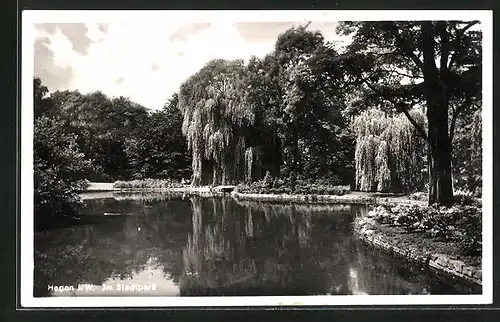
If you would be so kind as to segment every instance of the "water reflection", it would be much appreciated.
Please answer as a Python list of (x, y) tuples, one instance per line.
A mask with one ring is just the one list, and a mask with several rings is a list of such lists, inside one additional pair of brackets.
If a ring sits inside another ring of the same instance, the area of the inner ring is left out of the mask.
[(180, 293), (178, 285), (170, 275), (164, 273), (164, 267), (155, 263), (156, 258), (148, 258), (146, 265), (139, 270), (136, 270), (126, 277), (122, 275), (117, 279), (115, 275), (106, 279), (100, 284), (79, 283), (76, 287), (63, 288), (58, 290), (53, 288), (51, 294), (54, 296), (119, 296), (153, 296), (157, 295), (166, 296), (178, 296)]
[[(345, 294), (347, 289), (347, 265), (351, 252), (350, 247), (351, 239), (349, 235), (351, 214), (349, 207), (312, 207), (296, 205), (275, 205), (256, 203), (237, 203), (229, 199), (210, 199), (192, 198), (193, 213), (192, 217), (193, 231), (183, 252), (185, 270), (181, 280), (181, 294), (189, 296), (198, 295), (307, 295), (324, 294), (328, 291), (334, 294)], [(330, 290), (325, 290), (329, 278), (335, 286)], [(334, 218), (322, 218), (333, 214)]]
[[(180, 194), (176, 195), (122, 195), (118, 197), (86, 200), (88, 207), (80, 216), (92, 216), (94, 223), (35, 234), (35, 296), (186, 296), (372, 294), (431, 294), (468, 293), (479, 290), (436, 276), (360, 244), (352, 234), (352, 220), (364, 208), (338, 205), (285, 205), (238, 201), (224, 197), (204, 198)], [(103, 216), (111, 212), (114, 216)]]
[[(182, 248), (185, 243), (189, 228), (190, 206), (181, 200), (175, 200), (167, 203), (159, 201), (146, 202), (129, 200), (119, 201), (112, 199), (87, 200), (88, 207), (82, 212), (81, 217), (90, 216), (97, 218), (93, 224), (72, 227), (35, 234), (35, 296), (48, 296), (54, 294), (50, 286), (65, 286), (77, 289), (79, 284), (90, 284), (99, 286), (111, 280), (132, 280), (155, 262), (155, 269), (163, 271), (162, 275), (154, 274), (158, 286), (165, 278), (177, 285), (182, 271)], [(104, 212), (118, 212), (130, 215), (116, 216), (104, 216)], [(154, 295), (164, 295), (159, 287)], [(59, 295), (70, 295), (63, 292)], [(95, 296), (103, 294), (96, 292)]]

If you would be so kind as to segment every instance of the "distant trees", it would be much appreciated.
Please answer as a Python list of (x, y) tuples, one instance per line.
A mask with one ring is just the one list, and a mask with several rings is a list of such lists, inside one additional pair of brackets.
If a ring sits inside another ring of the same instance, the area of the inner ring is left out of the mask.
[(91, 163), (94, 171), (86, 178), (92, 181), (99, 181), (112, 182), (118, 180), (140, 179), (148, 177), (155, 178), (173, 178), (190, 177), (190, 172), (186, 167), (186, 162), (190, 157), (181, 132), (182, 116), (177, 109), (177, 98), (176, 94), (165, 106), (161, 111), (150, 112), (144, 107), (124, 97), (117, 97), (111, 98), (99, 91), (86, 94), (82, 94), (77, 91), (56, 91), (50, 95), (51, 111), (64, 121), (66, 131), (73, 134), (80, 150)]
[(101, 92), (95, 92), (87, 94), (82, 94), (77, 91), (58, 91), (51, 95), (61, 110), (60, 116), (67, 121), (69, 130), (76, 135), (79, 146), (82, 151), (92, 163), (94, 167), (94, 171), (88, 179), (92, 181), (111, 181), (130, 178), (134, 169), (130, 169), (126, 151), (126, 140), (142, 120), (148, 117), (148, 113), (146, 109), (124, 97), (110, 98)]
[(152, 112), (149, 116), (138, 119), (136, 129), (128, 135), (125, 141), (125, 152), (127, 156), (132, 179), (157, 178), (168, 178), (181, 180), (183, 178), (190, 180), (191, 174), (191, 155), (188, 153), (186, 141), (181, 131), (183, 120), (182, 115), (177, 107), (178, 101), (178, 95), (174, 94), (164, 106), (162, 110)]
[(177, 108), (177, 98), (176, 94), (166, 105), (163, 110), (151, 113), (143, 107), (124, 97), (110, 98), (100, 92), (85, 94), (75, 91), (59, 91), (49, 94), (47, 89), (38, 78), (34, 78), (34, 149), (35, 205), (36, 213), (43, 217), (41, 223), (47, 223), (46, 216), (72, 215), (74, 208), (79, 205), (78, 193), (85, 185), (84, 179), (92, 181), (111, 181), (135, 178), (170, 178), (174, 179), (189, 178), (191, 171), (189, 167), (190, 156), (187, 152), (187, 145), (181, 131), (182, 123), (182, 116)]

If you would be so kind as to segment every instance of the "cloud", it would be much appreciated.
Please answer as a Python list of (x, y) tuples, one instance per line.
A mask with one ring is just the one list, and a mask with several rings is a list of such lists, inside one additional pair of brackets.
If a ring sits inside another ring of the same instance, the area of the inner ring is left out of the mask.
[(244, 39), (251, 42), (256, 41), (270, 40), (275, 41), (279, 34), (294, 26), (294, 22), (245, 22), (241, 23), (237, 23), (234, 25), (235, 27)]
[[(235, 26), (238, 31), (244, 39), (251, 42), (255, 41), (260, 42), (265, 40), (268, 41), (270, 40), (274, 43), (279, 35), (292, 27), (298, 27), (305, 24), (302, 22), (244, 22), (242, 23), (236, 23)], [(311, 22), (307, 29), (313, 31), (317, 30), (322, 32), (325, 39), (329, 40), (333, 38), (334, 33), (337, 22)]]
[(104, 33), (106, 33), (109, 27), (109, 24), (105, 23), (99, 23), (97, 24), (100, 31)]
[(97, 31), (97, 25), (78, 23), (67, 23), (63, 24), (51, 23), (45, 23), (41, 24), (35, 24), (35, 37), (34, 52), (35, 56), (34, 67), (34, 75), (42, 79), (45, 85), (51, 90), (62, 90), (72, 88), (71, 83), (79, 76), (73, 65), (74, 60), (79, 56), (83, 56), (87, 55), (92, 44), (102, 40), (102, 34)]
[(87, 54), (88, 48), (93, 41), (87, 37), (88, 32), (87, 25), (80, 23), (68, 23), (64, 24), (46, 23), (43, 24), (36, 24), (35, 28), (53, 35), (59, 30), (61, 32), (66, 36), (71, 43), (74, 51), (81, 54)]
[(47, 37), (35, 39), (34, 50), (35, 59), (34, 64), (34, 75), (42, 79), (44, 84), (50, 89), (48, 90), (66, 89), (74, 75), (72, 68), (68, 66), (64, 67), (59, 66), (54, 63), (54, 53), (49, 49), (50, 41)]
[(151, 66), (151, 70), (153, 71), (157, 71), (161, 68), (160, 67), (157, 63), (152, 63)]
[[(137, 22), (117, 22), (106, 24), (89, 23), (73, 24), (49, 24), (37, 25), (37, 37), (35, 45), (35, 73), (51, 90), (62, 89), (77, 89), (82, 92), (89, 92), (99, 90), (110, 96), (125, 96), (151, 109), (160, 109), (171, 95), (176, 92), (183, 81), (202, 67), (209, 61), (216, 58), (229, 59), (248, 59), (253, 55), (262, 57), (271, 51), (278, 35), (292, 26), (301, 23), (244, 23), (234, 24), (222, 21), (208, 21), (204, 23), (184, 23), (162, 19)], [(332, 24), (319, 26), (324, 29), (330, 29)]]
[(191, 24), (186, 24), (179, 27), (169, 38), (170, 41), (185, 40), (190, 36), (195, 34), (205, 29), (210, 27), (211, 23), (193, 23)]

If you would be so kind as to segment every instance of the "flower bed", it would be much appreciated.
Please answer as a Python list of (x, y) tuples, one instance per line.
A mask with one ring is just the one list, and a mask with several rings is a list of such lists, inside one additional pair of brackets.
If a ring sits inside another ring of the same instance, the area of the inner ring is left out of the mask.
[(481, 254), (482, 238), (481, 229), (482, 225), (481, 208), (476, 206), (459, 205), (449, 208), (433, 206), (429, 207), (418, 205), (405, 205), (401, 204), (393, 207), (381, 206), (374, 208), (365, 215), (355, 219), (355, 230), (363, 240), (377, 247), (393, 252), (424, 264), (430, 267), (476, 283), (481, 284)]

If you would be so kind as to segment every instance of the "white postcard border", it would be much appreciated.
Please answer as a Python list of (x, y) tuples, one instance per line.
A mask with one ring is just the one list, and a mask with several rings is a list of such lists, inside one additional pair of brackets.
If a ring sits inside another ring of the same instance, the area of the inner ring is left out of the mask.
[[(79, 307), (190, 307), (252, 306), (311, 305), (317, 306), (358, 305), (430, 305), (479, 304), (491, 304), (493, 299), (493, 118), (492, 64), (493, 42), (492, 11), (478, 10), (373, 10), (360, 11), (354, 10), (332, 11), (151, 11), (26, 11), (22, 11), (22, 20), (21, 125), (21, 181), (20, 218), (18, 222), (21, 231), (20, 240), (21, 247), (20, 288), (21, 306), (26, 308), (35, 307), (60, 307), (64, 308)], [(382, 20), (480, 20), (482, 24), (483, 38), (483, 105), (482, 109), (483, 129), (483, 227), (482, 295), (371, 295), (325, 296), (281, 296), (227, 297), (61, 297), (33, 298), (34, 251), (33, 246), (33, 191), (33, 92), (35, 23), (118, 22), (161, 19), (165, 18), (187, 22), (207, 22), (214, 21), (237, 22), (288, 22), (365, 20), (369, 21)]]

